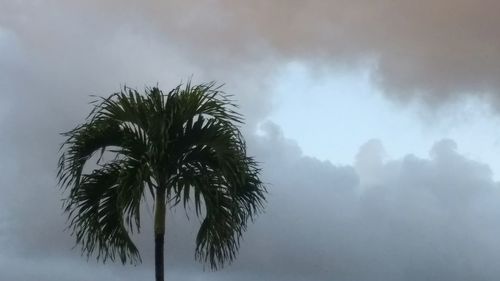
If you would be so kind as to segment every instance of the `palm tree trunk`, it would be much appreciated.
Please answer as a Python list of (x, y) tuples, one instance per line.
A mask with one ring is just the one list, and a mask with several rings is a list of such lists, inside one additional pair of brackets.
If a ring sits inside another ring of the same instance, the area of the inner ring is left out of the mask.
[(164, 247), (165, 225), (165, 215), (166, 211), (165, 194), (165, 189), (160, 187), (157, 190), (155, 208), (154, 235), (155, 233), (155, 281), (164, 281)]

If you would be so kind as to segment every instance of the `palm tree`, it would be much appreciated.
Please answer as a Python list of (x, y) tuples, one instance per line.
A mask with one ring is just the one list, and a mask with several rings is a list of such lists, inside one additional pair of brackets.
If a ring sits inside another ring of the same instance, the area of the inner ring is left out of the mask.
[[(128, 233), (140, 232), (140, 207), (149, 193), (154, 199), (155, 274), (157, 281), (164, 281), (164, 241), (166, 206), (195, 204), (196, 215), (203, 218), (196, 239), (195, 259), (209, 264), (212, 269), (217, 269), (235, 258), (241, 237), (248, 224), (263, 208), (265, 188), (259, 178), (260, 169), (255, 161), (246, 155), (246, 145), (238, 127), (243, 118), (235, 111), (236, 105), (213, 83), (192, 86), (188, 83), (184, 86), (180, 85), (166, 95), (156, 87), (146, 89), (146, 95), (139, 94), (136, 90), (125, 88), (107, 98), (101, 98), (93, 103), (94, 107), (84, 123), (63, 134), (67, 139), (61, 147), (62, 152), (58, 165), (59, 184), (68, 194), (63, 207), (68, 214), (68, 225), (77, 242), (88, 256), (95, 254), (98, 260), (120, 259), (122, 263), (137, 263), (141, 261), (138, 249)], [(86, 164), (92, 160), (94, 155), (100, 155), (92, 171)], [(102, 162), (103, 154), (113, 154), (112, 160)]]

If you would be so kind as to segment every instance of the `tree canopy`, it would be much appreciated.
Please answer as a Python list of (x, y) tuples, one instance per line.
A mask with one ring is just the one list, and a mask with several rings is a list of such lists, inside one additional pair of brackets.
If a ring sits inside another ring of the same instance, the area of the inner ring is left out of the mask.
[[(165, 94), (157, 87), (148, 88), (144, 95), (133, 89), (126, 87), (106, 98), (100, 98), (92, 103), (93, 109), (83, 124), (63, 134), (66, 139), (62, 146), (58, 167), (59, 184), (67, 195), (63, 208), (68, 213), (68, 225), (84, 253), (105, 261), (118, 259), (123, 263), (140, 263), (140, 254), (130, 235), (141, 230), (140, 207), (149, 193), (153, 197), (164, 195), (169, 207), (186, 206), (193, 201), (196, 214), (203, 218), (196, 238), (196, 260), (208, 263), (214, 270), (234, 259), (240, 244), (240, 239), (248, 224), (263, 208), (266, 190), (259, 177), (260, 170), (256, 161), (246, 153), (246, 145), (239, 128), (243, 120), (230, 96), (223, 93), (215, 83), (195, 85), (188, 84), (179, 86)], [(87, 167), (94, 155), (100, 155), (92, 170)], [(100, 159), (106, 153), (112, 153), (112, 159), (104, 161)]]

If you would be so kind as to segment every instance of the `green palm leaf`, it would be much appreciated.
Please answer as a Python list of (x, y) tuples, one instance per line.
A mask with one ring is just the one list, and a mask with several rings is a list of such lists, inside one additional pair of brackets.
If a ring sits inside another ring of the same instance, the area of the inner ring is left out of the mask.
[[(147, 189), (156, 199), (155, 211), (162, 210), (165, 202), (171, 202), (172, 207), (182, 203), (185, 209), (189, 202), (194, 202), (197, 216), (204, 216), (196, 240), (196, 258), (216, 269), (233, 260), (239, 247), (240, 239), (250, 220), (263, 209), (265, 189), (259, 178), (260, 171), (256, 162), (246, 154), (246, 146), (238, 126), (243, 120), (232, 101), (213, 83), (192, 86), (189, 82), (184, 87), (180, 86), (165, 94), (157, 88), (147, 89), (145, 96), (128, 88), (93, 103), (94, 107), (84, 123), (63, 135), (67, 138), (61, 148), (62, 152), (58, 166), (59, 185), (69, 192), (65, 202), (65, 210), (69, 216), (69, 226), (83, 252), (89, 255), (96, 254), (98, 258), (114, 260), (118, 258), (124, 263), (140, 261), (139, 252), (128, 234), (140, 230), (140, 207)], [(94, 155), (100, 154), (100, 159), (107, 151), (114, 155), (114, 159), (103, 164), (98, 161), (97, 168), (90, 172), (85, 172), (87, 166)], [(163, 222), (155, 221), (155, 232), (161, 232)]]

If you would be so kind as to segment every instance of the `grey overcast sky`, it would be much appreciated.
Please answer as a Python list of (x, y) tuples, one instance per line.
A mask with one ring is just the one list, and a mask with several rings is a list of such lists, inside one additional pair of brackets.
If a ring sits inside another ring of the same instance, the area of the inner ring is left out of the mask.
[(110, 1), (0, 0), (0, 280), (46, 281), (59, 280), (153, 280), (152, 214), (145, 205), (142, 233), (134, 236), (141, 250), (143, 263), (137, 266), (96, 262), (81, 256), (66, 228), (61, 208), (62, 195), (55, 182), (58, 147), (63, 140), (59, 134), (79, 124), (90, 110), (90, 95), (107, 95), (126, 85), (140, 89), (157, 84), (166, 91), (191, 77), (194, 82), (217, 80), (238, 100), (247, 122), (243, 128), (250, 152), (261, 163), (269, 191), (267, 209), (247, 230), (236, 262), (215, 273), (194, 262), (194, 237), (200, 221), (192, 217), (188, 221), (183, 210), (171, 209), (167, 218), (166, 261), (166, 280), (253, 280), (418, 281), (497, 280), (500, 276), (500, 151), (500, 33), (499, 0), (346, 1), (338, 0), (284, 1), (233, 1), (229, 0), (175, 1)]

